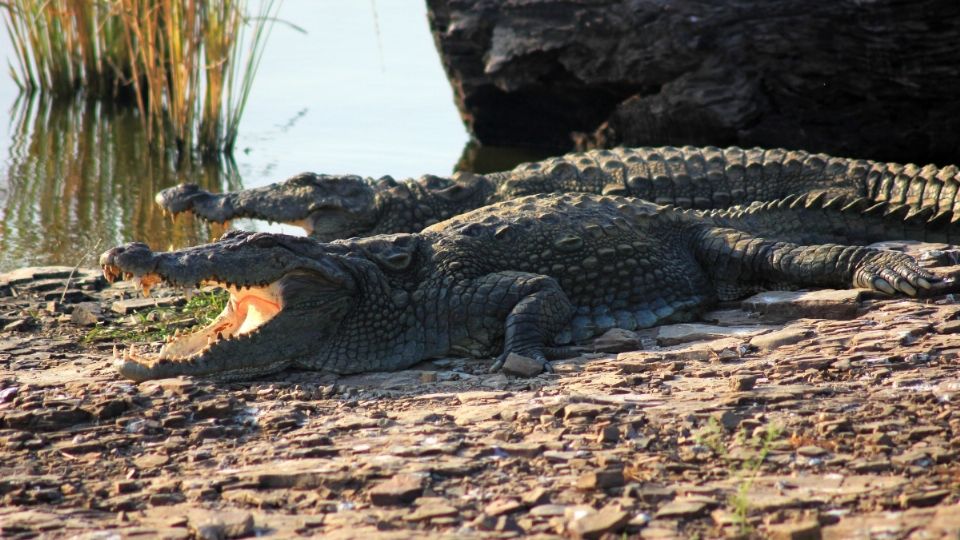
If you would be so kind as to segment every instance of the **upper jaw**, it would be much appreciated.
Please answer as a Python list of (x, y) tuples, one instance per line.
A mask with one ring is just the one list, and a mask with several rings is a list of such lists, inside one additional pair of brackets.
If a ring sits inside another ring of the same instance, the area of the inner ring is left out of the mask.
[(155, 197), (155, 201), (161, 208), (164, 213), (169, 213), (174, 216), (184, 212), (191, 212), (209, 221), (216, 222), (224, 222), (235, 217), (236, 213), (228, 194), (214, 194), (202, 189), (195, 184), (182, 184), (159, 191)]
[(206, 281), (237, 287), (264, 286), (296, 271), (307, 271), (317, 274), (335, 286), (352, 287), (353, 279), (335, 255), (327, 254), (322, 245), (308, 239), (277, 234), (232, 232), (213, 243), (170, 252), (154, 252), (144, 243), (130, 243), (110, 249), (102, 254), (99, 261), (107, 280), (112, 282), (122, 276), (126, 278), (138, 277), (149, 286), (161, 281), (182, 287), (198, 286)]

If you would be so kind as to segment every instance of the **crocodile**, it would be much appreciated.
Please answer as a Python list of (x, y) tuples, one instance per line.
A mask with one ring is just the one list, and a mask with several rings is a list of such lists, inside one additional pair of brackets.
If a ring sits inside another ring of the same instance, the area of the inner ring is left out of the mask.
[(146, 289), (160, 282), (186, 287), (213, 283), (228, 290), (231, 298), (222, 314), (206, 328), (175, 338), (156, 351), (131, 347), (115, 354), (119, 373), (136, 381), (188, 374), (221, 381), (242, 380), (293, 367), (341, 373), (401, 369), (428, 358), (448, 355), (497, 356), (497, 368), (509, 353), (517, 353), (549, 366), (546, 358), (570, 352), (566, 348), (614, 327), (631, 330), (672, 322), (689, 321), (705, 308), (761, 289), (804, 286), (861, 287), (910, 295), (940, 284), (906, 254), (838, 243), (807, 245), (753, 234), (776, 225), (783, 237), (804, 242), (836, 238), (865, 243), (889, 236), (932, 235), (951, 242), (960, 231), (952, 220), (900, 215), (864, 199), (807, 195), (720, 211), (685, 210), (618, 196), (572, 193), (530, 195), (477, 209), (413, 233), (399, 233), (325, 242), (309, 237), (232, 231), (213, 243), (170, 252), (155, 252), (143, 243), (131, 243), (106, 251), (100, 259), (106, 279), (137, 278)]
[(300, 174), (286, 181), (262, 187), (220, 194), (211, 193), (189, 183), (159, 191), (155, 200), (167, 213), (190, 212), (207, 221), (220, 222), (242, 217), (287, 223), (303, 227), (309, 234), (321, 240), (418, 231), (437, 222), (486, 205), (536, 193), (579, 192), (637, 197), (661, 204), (693, 209), (722, 208), (758, 201), (774, 200), (793, 194), (816, 192), (865, 198), (873, 202), (906, 205), (915, 212), (960, 216), (960, 170), (956, 166), (938, 167), (849, 159), (782, 149), (694, 147), (663, 147), (588, 151), (521, 165), (510, 171), (482, 175), (459, 173), (450, 178), (428, 175), (416, 180), (375, 179), (349, 175)]

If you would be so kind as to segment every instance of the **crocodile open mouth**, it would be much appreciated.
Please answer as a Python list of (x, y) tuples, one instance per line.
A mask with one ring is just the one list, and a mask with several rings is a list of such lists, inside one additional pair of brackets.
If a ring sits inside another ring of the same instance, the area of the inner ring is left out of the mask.
[[(210, 280), (202, 281), (201, 286), (213, 285), (224, 289), (230, 294), (224, 310), (211, 323), (196, 331), (190, 332), (176, 331), (158, 351), (151, 352), (131, 346), (123, 351), (114, 349), (114, 358), (126, 361), (180, 361), (194, 359), (208, 352), (222, 342), (247, 338), (255, 334), (268, 322), (277, 316), (283, 309), (283, 279), (264, 285), (239, 285)], [(155, 273), (138, 276), (124, 272), (123, 276), (136, 282), (145, 296), (149, 296), (151, 288), (167, 280)], [(104, 274), (111, 283), (121, 276), (120, 268), (104, 265)]]

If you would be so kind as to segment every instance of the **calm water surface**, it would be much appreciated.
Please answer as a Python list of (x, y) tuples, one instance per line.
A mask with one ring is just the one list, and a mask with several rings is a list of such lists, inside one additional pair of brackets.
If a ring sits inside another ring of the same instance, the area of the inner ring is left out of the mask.
[[(164, 219), (152, 201), (155, 191), (187, 180), (218, 190), (260, 186), (306, 171), (400, 177), (452, 173), (469, 139), (459, 117), (428, 28), (423, 0), (285, 0), (280, 16), (306, 29), (306, 36), (281, 25), (275, 26), (243, 120), (234, 159), (204, 164), (179, 165), (150, 152), (132, 110), (118, 110), (108, 105), (81, 102), (56, 104), (18, 98), (17, 89), (5, 73), (0, 76), (0, 106), (9, 110), (7, 123), (0, 122), (0, 272), (27, 265), (56, 264), (95, 266), (98, 253), (114, 245), (131, 240), (145, 241), (158, 250), (201, 242), (224, 231), (182, 218), (175, 223)], [(297, 228), (237, 220), (232, 227), (302, 234)], [(505, 156), (496, 167), (507, 167), (523, 159), (523, 154), (494, 152), (489, 159)], [(0, 61), (9, 56), (11, 47), (5, 35), (0, 36)]]

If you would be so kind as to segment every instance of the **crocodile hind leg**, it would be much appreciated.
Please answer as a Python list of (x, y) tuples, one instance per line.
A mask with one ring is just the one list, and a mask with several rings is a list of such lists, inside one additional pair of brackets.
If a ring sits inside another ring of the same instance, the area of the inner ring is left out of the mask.
[(802, 245), (765, 239), (738, 230), (719, 228), (704, 228), (698, 235), (695, 248), (697, 258), (713, 277), (721, 299), (730, 299), (723, 291), (731, 291), (748, 284), (857, 287), (870, 288), (889, 294), (901, 293), (915, 297), (919, 289), (930, 289), (936, 278), (917, 264), (916, 260), (905, 254), (864, 247), (834, 244)]
[(510, 353), (516, 353), (541, 362), (548, 370), (547, 355), (554, 356), (558, 349), (550, 346), (555, 335), (568, 324), (574, 312), (574, 306), (554, 278), (536, 274), (506, 271), (490, 274), (479, 280), (476, 289), (487, 309), (483, 319), (497, 321), (502, 324), (503, 350), (490, 371), (500, 370)]

